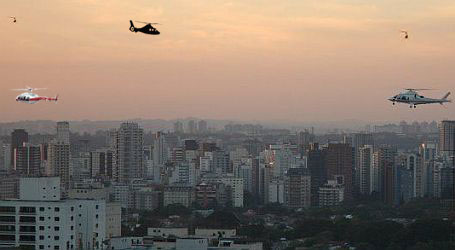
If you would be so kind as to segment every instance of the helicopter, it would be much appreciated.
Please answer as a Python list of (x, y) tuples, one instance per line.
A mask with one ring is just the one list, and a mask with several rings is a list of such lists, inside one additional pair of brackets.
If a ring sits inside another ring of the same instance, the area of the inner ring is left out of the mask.
[(396, 102), (398, 103), (402, 103), (409, 104), (411, 109), (412, 108), (416, 108), (417, 105), (426, 104), (431, 104), (438, 103), (442, 105), (445, 103), (451, 102), (452, 101), (446, 98), (450, 95), (450, 91), (446, 94), (440, 99), (431, 98), (425, 97), (419, 94), (417, 91), (432, 90), (430, 89), (418, 89), (408, 88), (406, 92), (401, 93), (390, 98), (388, 100), (392, 102), (394, 106)]
[(58, 94), (54, 97), (52, 97), (40, 96), (34, 93), (33, 92), (33, 91), (46, 89), (44, 88), (32, 88), (27, 86), (26, 88), (22, 89), (12, 89), (15, 91), (27, 91), (17, 96), (16, 99), (17, 102), (21, 102), (29, 104), (33, 104), (38, 102), (41, 101), (53, 101), (57, 102), (58, 100)]
[(152, 26), (152, 24), (154, 25), (158, 25), (159, 23), (150, 23), (146, 22), (136, 21), (135, 22), (141, 23), (145, 23), (146, 25), (141, 28), (136, 28), (134, 25), (132, 20), (130, 20), (130, 31), (133, 32), (141, 32), (145, 34), (154, 35), (159, 35), (160, 33), (157, 29)]

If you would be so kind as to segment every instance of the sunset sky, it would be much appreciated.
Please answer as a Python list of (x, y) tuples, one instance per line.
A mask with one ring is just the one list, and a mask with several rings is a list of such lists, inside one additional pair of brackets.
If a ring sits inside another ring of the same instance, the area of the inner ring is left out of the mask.
[[(112, 0), (106, 1), (84, 0), (35, 1), (27, 0), (0, 0), (0, 122), (30, 119), (77, 120), (109, 120), (113, 119), (152, 118), (172, 119), (190, 116), (211, 119), (317, 121), (356, 119), (368, 121), (430, 120), (454, 119), (455, 104), (421, 106), (412, 110), (406, 105), (393, 105), (386, 99), (407, 88), (433, 88), (438, 90), (421, 93), (439, 98), (449, 91), (455, 92), (455, 1), (451, 0), (347, 0), (343, 1), (327, 0), (246, 0), (232, 1), (210, 0)], [(48, 96), (61, 95), (58, 103), (39, 103), (32, 105), (16, 103), (15, 98), (20, 93), (9, 90), (27, 86), (49, 88), (37, 93)], [(128, 31), (130, 19), (163, 23), (157, 27), (162, 34), (156, 37)], [(410, 33), (410, 40), (403, 40), (399, 29), (407, 29)], [(17, 16), (17, 23), (13, 24), (7, 16)]]

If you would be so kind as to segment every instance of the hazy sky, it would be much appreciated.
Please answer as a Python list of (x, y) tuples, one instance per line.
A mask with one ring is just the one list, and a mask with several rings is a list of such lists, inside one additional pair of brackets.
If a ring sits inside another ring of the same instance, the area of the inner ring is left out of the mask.
[[(0, 104), (0, 122), (29, 119), (52, 119), (56, 120), (156, 118), (171, 119), (191, 116), (219, 119), (321, 121), (350, 119), (373, 120), (429, 120), (454, 119), (455, 104), (421, 106), (412, 110), (406, 105), (393, 106), (386, 99), (407, 87), (439, 89), (423, 94), (440, 98), (447, 91), (455, 92), (455, 0), (399, 0), (316, 0), (246, 0), (232, 1), (210, 0), (112, 0), (106, 1), (84, 0), (36, 1), (28, 0), (0, 0)], [(19, 93), (9, 90), (26, 86), (49, 88), (38, 93), (50, 96), (61, 94), (59, 103), (39, 103), (32, 105), (16, 103), (15, 98)], [(129, 32), (129, 19), (163, 23), (157, 28), (162, 32), (158, 37)], [(401, 39), (400, 29), (410, 30), (410, 40)], [(17, 16), (17, 23), (13, 24), (7, 16)]]

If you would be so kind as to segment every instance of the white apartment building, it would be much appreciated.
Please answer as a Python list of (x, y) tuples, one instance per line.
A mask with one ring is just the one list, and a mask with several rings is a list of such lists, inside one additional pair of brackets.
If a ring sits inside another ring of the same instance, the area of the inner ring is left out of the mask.
[(337, 184), (337, 180), (328, 180), (327, 184), (319, 188), (319, 206), (321, 207), (328, 206), (332, 206), (339, 205), (344, 199), (344, 188), (341, 184)]
[(219, 175), (208, 175), (201, 178), (201, 181), (208, 183), (222, 183), (227, 186), (231, 186), (231, 192), (232, 206), (235, 207), (243, 207), (244, 191), (244, 180), (241, 178), (237, 178), (231, 175), (217, 176)]
[(20, 199), (16, 200), (0, 200), (0, 247), (17, 247), (35, 249), (102, 249), (105, 238), (105, 200), (59, 200), (60, 188), (60, 183), (58, 178), (52, 177), (43, 177), (41, 178), (24, 178), (20, 180)]

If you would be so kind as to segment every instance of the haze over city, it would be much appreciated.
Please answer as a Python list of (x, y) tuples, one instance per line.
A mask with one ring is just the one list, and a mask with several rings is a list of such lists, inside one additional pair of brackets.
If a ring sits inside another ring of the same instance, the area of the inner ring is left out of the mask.
[[(354, 119), (371, 121), (426, 120), (439, 120), (450, 117), (452, 106), (428, 105), (411, 110), (405, 105), (392, 106), (386, 99), (407, 88), (432, 88), (437, 90), (423, 94), (440, 98), (454, 86), (453, 81), (455, 12), (455, 3), (451, 1), (264, 1), (112, 1), (104, 2), (88, 1), (5, 1), (0, 4), (2, 16), (16, 15), (18, 21), (14, 25), (6, 18), (0, 22), (0, 81), (0, 113), (2, 121), (46, 119), (61, 120), (114, 120), (138, 118), (155, 118), (172, 119), (192, 116), (211, 119), (313, 121), (325, 121)], [(60, 94), (59, 103), (20, 104), (15, 101), (16, 93), (9, 89), (26, 87), (47, 87), (40, 94), (51, 96)], [(128, 32), (129, 19), (159, 23), (160, 36), (151, 37)], [(410, 40), (401, 39), (400, 29), (410, 30)]]

